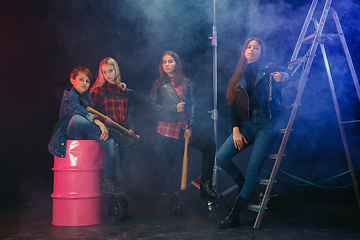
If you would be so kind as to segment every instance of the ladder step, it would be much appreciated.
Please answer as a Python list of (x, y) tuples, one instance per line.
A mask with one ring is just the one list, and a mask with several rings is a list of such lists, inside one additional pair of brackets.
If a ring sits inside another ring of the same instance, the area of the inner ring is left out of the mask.
[[(246, 205), (247, 209), (248, 209), (255, 212), (259, 212), (260, 211), (261, 205), (251, 204), (252, 203), (248, 204), (247, 203), (247, 207)], [(264, 208), (267, 209), (268, 209), (268, 207)]]
[(296, 59), (290, 62), (288, 62), (288, 66), (291, 66), (299, 63), (300, 61), (301, 63), (302, 58), (297, 58), (299, 59)]
[(339, 36), (339, 34), (322, 34), (321, 36), (320, 43), (325, 43), (333, 41), (333, 38), (338, 38)]
[[(269, 154), (267, 158), (269, 159), (273, 159), (276, 160), (278, 156), (278, 154)], [(283, 154), (283, 158), (285, 155), (286, 154)]]
[(314, 33), (304, 38), (299, 41), (300, 44), (307, 43), (311, 42), (310, 43), (314, 42), (312, 41), (308, 41), (311, 40), (317, 35)]
[[(278, 134), (284, 134), (286, 132), (286, 128), (282, 129), (281, 128), (278, 132)], [(294, 129), (291, 129), (292, 132)]]
[[(268, 185), (269, 184), (269, 180), (267, 179), (260, 179), (258, 183), (261, 185)], [(278, 181), (276, 180), (273, 182), (275, 183)]]
[[(288, 110), (293, 108), (294, 104), (289, 104), (291, 105), (288, 105), (282, 108), (285, 110)], [(299, 106), (303, 105), (301, 103), (300, 102)]]

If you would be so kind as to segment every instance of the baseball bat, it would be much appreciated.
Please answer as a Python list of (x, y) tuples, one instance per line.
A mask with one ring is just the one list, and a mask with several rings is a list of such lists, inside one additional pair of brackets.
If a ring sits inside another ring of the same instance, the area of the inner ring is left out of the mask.
[(184, 149), (183, 164), (182, 172), (181, 185), (181, 190), (186, 190), (187, 184), (187, 172), (188, 158), (188, 154), (187, 156), (188, 148), (189, 138), (187, 135), (185, 138), (185, 145)]
[[(103, 122), (105, 123), (108, 117), (99, 112), (94, 109), (90, 107), (85, 108), (91, 113), (98, 115), (99, 119)], [(111, 126), (112, 126), (118, 129), (123, 132), (130, 137), (129, 130), (128, 130), (111, 119)], [(138, 135), (136, 135), (132, 138), (138, 139), (141, 137)]]

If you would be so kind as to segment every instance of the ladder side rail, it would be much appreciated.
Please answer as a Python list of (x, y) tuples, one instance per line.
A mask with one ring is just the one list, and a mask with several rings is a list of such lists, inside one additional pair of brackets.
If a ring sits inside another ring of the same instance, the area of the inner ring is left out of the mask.
[(292, 127), (298, 109), (305, 85), (307, 81), (306, 80), (308, 76), (315, 53), (314, 49), (316, 49), (318, 44), (314, 41), (312, 46), (312, 50), (308, 59), (306, 66), (305, 71), (300, 80), (300, 87), (296, 97), (296, 99), (293, 105), (293, 109), (290, 116), (286, 129), (285, 133), (282, 140), (278, 153), (278, 156), (274, 164), (270, 178), (269, 183), (264, 194), (260, 209), (257, 216), (254, 226), (255, 229), (259, 229), (263, 215), (265, 211), (272, 188), (274, 182), (281, 162), (282, 157), (284, 153), (285, 149)]
[[(298, 39), (293, 53), (291, 58), (290, 62), (296, 59), (300, 50), (302, 44), (300, 43), (303, 38), (304, 38), (309, 26), (311, 20), (317, 4), (318, 2), (318, 0), (313, 0), (313, 1), (309, 10), (305, 21)], [(292, 69), (292, 67), (288, 68), (291, 69)]]
[(360, 87), (359, 83), (354, 67), (349, 51), (344, 35), (338, 16), (336, 12), (332, 7), (330, 10), (332, 13), (339, 36), (340, 40), (344, 50), (346, 57), (351, 73), (354, 83), (359, 99), (360, 101)]
[(334, 85), (329, 65), (327, 55), (325, 49), (324, 44), (320, 44), (321, 51), (323, 56), (323, 58), (325, 65), (329, 83), (333, 100), (337, 118), (343, 143), (347, 159), (348, 166), (351, 171), (351, 176), (353, 183), (356, 197), (359, 208), (360, 208), (360, 202), (359, 197), (360, 195), (354, 170), (348, 145), (347, 141), (346, 136), (342, 122), (341, 114), (339, 108), (337, 99)]
[(300, 80), (300, 86), (294, 103), (294, 107), (291, 114), (288, 125), (279, 150), (278, 157), (275, 163), (270, 177), (269, 184), (267, 187), (260, 209), (254, 225), (254, 228), (258, 229), (260, 225), (270, 194), (274, 180), (275, 180), (278, 169), (287, 143), (291, 128), (295, 118), (300, 102), (305, 86), (307, 78), (309, 74), (312, 64), (321, 36), (325, 23), (330, 7), (332, 0), (327, 0), (325, 5), (321, 16), (320, 23), (316, 31), (316, 36), (314, 39), (304, 72)]

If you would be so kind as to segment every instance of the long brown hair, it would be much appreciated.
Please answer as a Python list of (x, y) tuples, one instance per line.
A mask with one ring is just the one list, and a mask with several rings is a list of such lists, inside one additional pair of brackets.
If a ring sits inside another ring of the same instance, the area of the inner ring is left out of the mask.
[(174, 58), (175, 62), (176, 63), (174, 73), (175, 71), (175, 79), (174, 77), (175, 82), (175, 86), (184, 85), (187, 80), (187, 79), (183, 74), (182, 70), (182, 66), (181, 61), (179, 57), (175, 52), (171, 51), (167, 51), (162, 54), (161, 59), (159, 65), (159, 76), (157, 80), (158, 80), (159, 84), (161, 84), (165, 82), (168, 78), (168, 74), (164, 72), (163, 67), (163, 57), (166, 55), (168, 55)]
[(228, 104), (230, 104), (235, 101), (235, 100), (237, 93), (237, 87), (244, 73), (245, 68), (247, 64), (247, 61), (245, 57), (245, 51), (247, 47), (251, 41), (255, 41), (259, 43), (261, 51), (260, 58), (264, 57), (265, 53), (265, 47), (263, 42), (261, 39), (254, 37), (250, 37), (252, 38), (247, 39), (244, 44), (242, 50), (236, 69), (233, 75), (230, 79), (228, 83), (228, 86), (226, 94), (226, 99)]

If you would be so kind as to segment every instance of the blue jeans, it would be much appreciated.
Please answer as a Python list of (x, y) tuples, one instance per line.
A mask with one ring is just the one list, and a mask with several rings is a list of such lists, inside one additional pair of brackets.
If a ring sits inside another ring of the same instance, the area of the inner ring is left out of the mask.
[(103, 150), (103, 170), (102, 168), (103, 177), (108, 177), (106, 176), (114, 175), (115, 145), (114, 139), (110, 138), (104, 141), (100, 139), (101, 132), (100, 127), (86, 119), (85, 117), (78, 115), (74, 115), (71, 119), (68, 125), (67, 130), (67, 135), (70, 140), (94, 140), (102, 146)]
[[(253, 144), (254, 145), (247, 169), (247, 173), (245, 183), (239, 195), (244, 198), (248, 202), (258, 182), (260, 173), (262, 166), (270, 151), (276, 138), (278, 127), (278, 122), (276, 118), (272, 119), (266, 118), (259, 112), (254, 112), (250, 122), (242, 122), (240, 128), (240, 133), (244, 136), (248, 143), (244, 143), (244, 149)], [(217, 163), (231, 178), (236, 179), (242, 176), (241, 172), (235, 164), (230, 160), (241, 151), (235, 148), (233, 138), (233, 134), (231, 134), (218, 151), (217, 156)]]
[(128, 157), (130, 149), (129, 147), (127, 148), (125, 148), (120, 145), (116, 143), (115, 144), (115, 180), (117, 184), (121, 187), (123, 187), (123, 185), (124, 173)]

